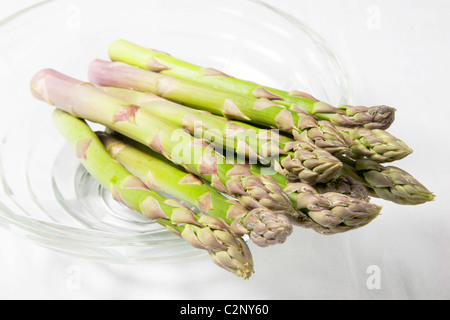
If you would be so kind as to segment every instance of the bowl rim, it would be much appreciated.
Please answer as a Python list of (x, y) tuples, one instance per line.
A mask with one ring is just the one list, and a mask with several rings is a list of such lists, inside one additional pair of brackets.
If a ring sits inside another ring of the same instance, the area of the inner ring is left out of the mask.
[[(338, 56), (334, 49), (330, 46), (324, 38), (310, 27), (300, 20), (289, 13), (283, 10), (265, 2), (264, 0), (239, 0), (252, 3), (258, 6), (263, 7), (282, 17), (310, 36), (319, 47), (329, 53), (329, 57), (332, 59), (331, 63), (337, 67), (341, 76), (338, 85), (341, 91), (346, 93), (345, 104), (353, 104), (353, 87), (348, 73), (342, 61)], [(20, 16), (36, 8), (52, 3), (57, 2), (62, 0), (43, 0), (39, 2), (24, 8), (0, 20), (0, 28)], [(225, 1), (223, 0), (208, 0), (211, 1)]]
[[(78, 247), (93, 248), (99, 248), (107, 246), (128, 246), (131, 242), (133, 247), (138, 246), (143, 246), (145, 243), (138, 243), (140, 237), (144, 238), (150, 234), (168, 233), (166, 229), (148, 231), (132, 235), (122, 234), (119, 240), (116, 238), (113, 232), (105, 231), (79, 229), (75, 227), (66, 226), (50, 222), (46, 222), (23, 216), (18, 215), (0, 201), (0, 222), (8, 222), (6, 223), (0, 223), (0, 226), (13, 231), (11, 227), (18, 228), (25, 237), (31, 237), (37, 242), (44, 246), (59, 250), (61, 247), (54, 244), (64, 242), (74, 244)], [(353, 98), (352, 85), (344, 65), (332, 48), (319, 34), (297, 18), (281, 9), (275, 7), (262, 0), (241, 0), (269, 10), (287, 21), (311, 37), (315, 44), (323, 50), (327, 51), (329, 57), (333, 60), (329, 62), (335, 66), (340, 74), (338, 85), (341, 95), (345, 93), (349, 104)], [(63, 0), (44, 0), (26, 7), (0, 20), (0, 31), (4, 26), (32, 10)], [(174, 237), (161, 239), (164, 245), (173, 246), (185, 246), (184, 241), (174, 235)], [(76, 231), (77, 239), (73, 239), (73, 233), (66, 233), (65, 230)], [(17, 203), (13, 203), (21, 210), (23, 210)], [(0, 171), (4, 169), (0, 162)], [(1, 183), (4, 185), (3, 174)]]

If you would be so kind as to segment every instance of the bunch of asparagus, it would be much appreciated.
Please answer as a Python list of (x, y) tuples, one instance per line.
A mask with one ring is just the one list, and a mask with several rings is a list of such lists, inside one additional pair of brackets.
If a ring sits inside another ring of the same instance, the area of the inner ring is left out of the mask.
[[(229, 76), (218, 70), (197, 66), (158, 51), (145, 48), (120, 39), (109, 47), (109, 61), (95, 59), (89, 66), (89, 82), (78, 80), (51, 69), (45, 69), (37, 73), (30, 83), (34, 97), (56, 107), (53, 116), (54, 123), (73, 149), (80, 162), (101, 185), (109, 191), (115, 200), (157, 222), (184, 239), (193, 246), (207, 251), (216, 264), (244, 279), (248, 279), (254, 273), (252, 257), (246, 238), (261, 248), (284, 243), (296, 226), (327, 235), (345, 232), (363, 227), (379, 216), (382, 207), (371, 202), (372, 196), (405, 205), (417, 205), (433, 200), (434, 196), (410, 174), (400, 168), (383, 164), (405, 158), (413, 151), (402, 141), (386, 131), (394, 120), (395, 109), (386, 106), (364, 107), (343, 105), (334, 107), (300, 91), (287, 92)], [(87, 121), (104, 125), (105, 131), (93, 132)]]

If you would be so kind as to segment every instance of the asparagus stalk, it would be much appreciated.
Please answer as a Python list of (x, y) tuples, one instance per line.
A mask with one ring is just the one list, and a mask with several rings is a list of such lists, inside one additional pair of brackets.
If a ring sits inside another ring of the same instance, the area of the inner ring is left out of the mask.
[(211, 68), (204, 68), (173, 57), (165, 53), (145, 48), (124, 40), (117, 40), (109, 47), (109, 56), (114, 61), (119, 61), (142, 68), (178, 78), (187, 80), (219, 89), (250, 97), (267, 99), (283, 105), (295, 113), (307, 112), (321, 119), (329, 121), (335, 125), (347, 127), (355, 127), (362, 126), (369, 129), (388, 129), (395, 117), (395, 109), (384, 105), (371, 107), (341, 105), (336, 108), (305, 93), (297, 91), (289, 92), (261, 85), (253, 82), (235, 78)]
[[(290, 110), (297, 113), (306, 111), (314, 115), (323, 120), (329, 121), (335, 125), (350, 128), (365, 128), (370, 130), (375, 129), (386, 130), (391, 126), (395, 119), (396, 109), (385, 105), (379, 105), (370, 107), (362, 106), (355, 106), (344, 104), (339, 105), (335, 107), (312, 96), (303, 92), (295, 90), (291, 92), (277, 90), (283, 100), (281, 101), (276, 100), (277, 103), (284, 105)], [(273, 88), (268, 88), (269, 91), (273, 91)]]
[(112, 196), (115, 200), (140, 213), (144, 216), (159, 223), (175, 234), (181, 237), (194, 247), (207, 251), (214, 262), (221, 267), (244, 279), (248, 279), (253, 273), (253, 262), (249, 248), (241, 238), (230, 233), (227, 227), (219, 219), (208, 216), (199, 216), (177, 201), (171, 199), (167, 199), (146, 187), (141, 181), (130, 173), (110, 156), (96, 135), (84, 121), (76, 118), (63, 111), (56, 109), (53, 114), (53, 120), (57, 128), (73, 149), (81, 163), (96, 180), (105, 188), (110, 191)]
[[(326, 235), (336, 234), (346, 232), (360, 228), (367, 225), (379, 216), (382, 208), (376, 204), (370, 203), (368, 197), (363, 195), (363, 193), (354, 193), (346, 194), (347, 189), (337, 189), (334, 191), (319, 192), (316, 188), (308, 184), (289, 181), (279, 173), (273, 172), (272, 174), (282, 188), (287, 193), (298, 210), (297, 214), (291, 216), (297, 224), (303, 227), (312, 229), (317, 232)], [(262, 167), (255, 164), (248, 164), (254, 172), (261, 172)]]
[(185, 129), (197, 138), (203, 138), (214, 144), (217, 148), (221, 147), (222, 154), (227, 149), (235, 150), (238, 154), (247, 158), (251, 161), (260, 161), (266, 163), (270, 163), (270, 158), (288, 154), (277, 143), (278, 136), (274, 135), (272, 131), (257, 128), (253, 131), (225, 118), (214, 115), (208, 112), (189, 108), (165, 99), (150, 93), (146, 93), (133, 90), (111, 87), (105, 87), (99, 86), (98, 88), (131, 104), (137, 105), (154, 114)]
[[(195, 176), (176, 167), (160, 157), (143, 145), (136, 147), (129, 143), (125, 139), (103, 133), (97, 133), (100, 139), (112, 157), (143, 182), (150, 188), (170, 195), (197, 209), (204, 214), (210, 215), (226, 223), (234, 233), (241, 236), (247, 234), (254, 243), (262, 247), (283, 242), (287, 239), (281, 239), (279, 234), (288, 235), (273, 229), (277, 227), (267, 223), (273, 224), (273, 219), (265, 220), (265, 208), (257, 208), (249, 211), (235, 200), (231, 200), (204, 183)], [(278, 215), (281, 220), (286, 221), (285, 215)], [(284, 228), (284, 222), (279, 225)]]
[(413, 152), (406, 143), (384, 130), (378, 129), (374, 129), (370, 130), (366, 128), (349, 128), (337, 127), (339, 131), (348, 141), (349, 151), (345, 153), (348, 157), (356, 159), (368, 159), (380, 163), (391, 162), (403, 159)]
[(227, 163), (223, 156), (208, 147), (206, 142), (195, 138), (185, 131), (147, 112), (138, 106), (130, 105), (123, 101), (106, 93), (90, 84), (69, 77), (51, 69), (47, 69), (37, 73), (31, 83), (32, 92), (36, 98), (54, 105), (58, 108), (80, 118), (101, 124), (149, 147), (156, 152), (161, 154), (171, 161), (182, 166), (188, 171), (207, 181), (217, 190), (235, 197), (249, 210), (260, 208), (267, 208), (273, 211), (270, 215), (264, 210), (264, 218), (267, 223), (268, 219), (273, 218), (273, 225), (279, 233), (279, 239), (283, 239), (292, 232), (292, 227), (289, 222), (279, 219), (278, 214), (295, 210), (289, 198), (271, 177), (251, 174), (244, 166)]
[(344, 194), (352, 198), (360, 199), (366, 201), (370, 201), (370, 196), (368, 191), (365, 185), (358, 180), (352, 177), (352, 175), (346, 174), (344, 169), (335, 179), (326, 183), (321, 183), (314, 186), (317, 191), (322, 194), (325, 193), (332, 192)]
[[(328, 121), (317, 121), (312, 116), (301, 113), (294, 115), (296, 127), (286, 130), (272, 123), (271, 114), (265, 113), (268, 109), (254, 110), (253, 106), (258, 99), (245, 97), (186, 81), (169, 77), (164, 75), (122, 63), (94, 60), (89, 67), (90, 81), (101, 86), (116, 87), (151, 93), (175, 102), (211, 112), (217, 115), (229, 117), (225, 112), (224, 101), (234, 101), (240, 110), (252, 110), (248, 114), (253, 122), (263, 126), (274, 127), (291, 134), (299, 141), (313, 144), (317, 147), (334, 155), (346, 154), (354, 158), (367, 158), (377, 161), (389, 162), (404, 158), (412, 152), (403, 142), (382, 130), (371, 130), (363, 128), (355, 128), (349, 129), (342, 127), (337, 128)], [(326, 159), (338, 163), (328, 154)], [(272, 112), (280, 106), (271, 105)], [(259, 117), (265, 118), (263, 122)]]
[(342, 158), (345, 163), (346, 172), (356, 179), (363, 183), (369, 192), (369, 195), (403, 205), (419, 205), (427, 202), (434, 201), (435, 195), (409, 173), (402, 169), (395, 166), (386, 166), (370, 160), (358, 160)]
[(112, 87), (101, 87), (102, 90), (111, 94), (117, 96), (131, 104), (137, 105), (162, 118), (188, 130), (193, 135), (214, 143), (223, 150), (230, 147), (240, 156), (248, 157), (251, 162), (258, 160), (263, 163), (268, 164), (275, 162), (277, 170), (290, 179), (312, 184), (329, 182), (343, 166), (339, 160), (328, 152), (317, 147), (309, 141), (293, 141), (286, 138), (281, 141), (279, 135), (243, 123), (233, 122), (225, 118), (212, 115), (206, 112), (193, 109), (180, 105), (151, 94)]
[(118, 62), (111, 62), (96, 60), (89, 65), (89, 78), (92, 83), (102, 86), (124, 88), (154, 94), (177, 103), (197, 109), (204, 110), (229, 119), (247, 122), (274, 129), (293, 135), (297, 139), (303, 141), (307, 139), (313, 142), (317, 142), (317, 146), (330, 152), (339, 152), (347, 149), (345, 140), (329, 122), (318, 122), (311, 115), (294, 113), (288, 110), (284, 106), (278, 105), (265, 98), (257, 98), (238, 95), (222, 90), (183, 80)]

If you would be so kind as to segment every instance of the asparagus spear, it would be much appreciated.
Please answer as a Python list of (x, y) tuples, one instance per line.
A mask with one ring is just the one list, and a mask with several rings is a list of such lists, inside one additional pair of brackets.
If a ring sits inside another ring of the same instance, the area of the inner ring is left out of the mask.
[(379, 198), (403, 205), (419, 205), (434, 200), (435, 195), (409, 173), (402, 169), (395, 166), (384, 166), (376, 162), (368, 160), (358, 160), (342, 158), (345, 163), (346, 172), (352, 175), (353, 178), (357, 179), (365, 185), (371, 196)]
[[(380, 213), (382, 208), (376, 204), (370, 203), (368, 198), (358, 191), (355, 198), (354, 193), (346, 194), (344, 189), (333, 191), (320, 192), (312, 186), (308, 184), (296, 182), (290, 182), (279, 173), (273, 172), (272, 174), (282, 188), (287, 193), (298, 210), (296, 215), (291, 216), (297, 224), (303, 227), (312, 229), (317, 232), (322, 234), (329, 235), (346, 232), (352, 230), (365, 226), (374, 220)], [(250, 168), (255, 172), (261, 172), (262, 167), (255, 164), (249, 164)]]
[(227, 227), (219, 219), (208, 216), (199, 216), (177, 201), (171, 199), (167, 199), (146, 187), (141, 181), (130, 173), (110, 156), (96, 135), (84, 121), (76, 118), (63, 111), (56, 109), (53, 114), (53, 120), (57, 128), (73, 149), (81, 163), (96, 180), (105, 188), (110, 191), (113, 198), (122, 203), (132, 210), (139, 212), (149, 219), (154, 220), (185, 240), (194, 247), (207, 251), (214, 262), (221, 267), (244, 279), (248, 279), (253, 273), (253, 262), (249, 248), (241, 238), (230, 233)]
[(295, 90), (291, 92), (282, 91), (271, 88), (267, 88), (270, 91), (276, 90), (280, 95), (283, 100), (281, 101), (276, 100), (277, 103), (284, 105), (290, 110), (297, 113), (307, 111), (321, 119), (329, 121), (335, 125), (350, 128), (355, 128), (362, 127), (370, 130), (375, 129), (386, 130), (391, 126), (395, 119), (396, 109), (385, 105), (379, 105), (370, 107), (362, 106), (355, 106), (344, 104), (334, 107), (327, 103), (319, 100), (309, 94)]
[(151, 93), (180, 104), (210, 112), (216, 115), (223, 116), (229, 119), (245, 122), (251, 122), (258, 125), (276, 129), (289, 134), (302, 141), (306, 139), (317, 142), (317, 146), (330, 152), (343, 151), (347, 149), (346, 142), (339, 132), (328, 122), (318, 122), (312, 116), (305, 113), (299, 114), (287, 110), (284, 106), (278, 105), (265, 98), (257, 98), (238, 95), (192, 82), (179, 79), (118, 62), (111, 62), (96, 60), (89, 65), (89, 77), (91, 82), (101, 86), (116, 87)]
[(133, 90), (111, 87), (105, 87), (99, 86), (98, 88), (131, 104), (137, 105), (154, 114), (185, 129), (197, 138), (204, 138), (216, 146), (221, 148), (222, 153), (225, 153), (225, 149), (235, 150), (239, 154), (246, 157), (251, 161), (260, 161), (266, 163), (270, 162), (269, 158), (287, 154), (277, 143), (278, 136), (274, 135), (272, 131), (256, 128), (258, 129), (252, 131), (228, 119), (214, 115), (206, 111), (196, 110), (170, 101), (150, 93), (146, 93)]
[[(198, 209), (201, 213), (210, 215), (226, 223), (235, 234), (240, 235), (248, 234), (251, 240), (259, 246), (264, 247), (274, 244), (283, 243), (286, 239), (282, 239), (279, 235), (288, 235), (282, 231), (278, 232), (273, 224), (273, 219), (265, 220), (265, 208), (258, 208), (248, 211), (239, 203), (224, 196), (203, 182), (195, 176), (176, 167), (160, 157), (143, 145), (135, 147), (125, 139), (103, 133), (97, 133), (100, 139), (110, 154), (114, 158), (130, 172), (146, 184), (149, 188), (166, 193)], [(279, 215), (279, 219), (286, 221), (285, 215)], [(284, 222), (279, 225), (284, 228)]]
[(352, 198), (360, 199), (366, 201), (370, 201), (370, 197), (369, 193), (364, 184), (350, 175), (345, 173), (345, 169), (334, 179), (326, 183), (321, 183), (314, 186), (317, 191), (322, 194), (324, 193), (333, 192), (344, 194)]
[[(167, 76), (122, 63), (95, 60), (91, 63), (89, 70), (91, 82), (101, 86), (116, 87), (151, 93), (188, 106), (208, 111), (220, 116), (231, 117), (226, 113), (224, 101), (233, 101), (239, 110), (251, 110), (247, 114), (250, 118), (241, 120), (251, 119), (254, 123), (264, 126), (277, 128), (282, 131), (292, 134), (297, 141), (312, 143), (319, 148), (335, 155), (346, 154), (354, 158), (367, 158), (377, 161), (387, 162), (401, 159), (410, 154), (411, 150), (403, 142), (382, 130), (371, 130), (363, 128), (357, 128), (347, 129), (342, 127), (338, 129), (328, 121), (317, 121), (311, 116), (303, 113), (295, 114), (293, 119), (297, 125), (287, 130), (273, 123), (275, 110), (285, 110), (276, 105), (272, 105), (267, 108), (255, 110), (253, 106), (257, 103), (257, 99), (238, 95)], [(327, 160), (334, 159), (327, 154)]]
[(248, 157), (250, 162), (258, 160), (263, 163), (268, 164), (275, 162), (279, 172), (291, 179), (312, 184), (329, 182), (343, 166), (339, 160), (328, 152), (317, 147), (309, 141), (295, 141), (285, 138), (281, 141), (280, 135), (242, 123), (233, 122), (225, 118), (212, 115), (206, 112), (193, 109), (180, 105), (151, 94), (112, 87), (101, 87), (102, 90), (111, 94), (117, 96), (131, 104), (137, 105), (162, 118), (188, 130), (191, 134), (214, 143), (223, 150), (230, 147), (235, 150), (238, 155)]
[(51, 69), (39, 71), (34, 77), (31, 84), (32, 91), (35, 97), (80, 118), (101, 124), (149, 147), (156, 152), (161, 154), (171, 161), (182, 166), (188, 171), (207, 181), (216, 189), (237, 198), (248, 210), (265, 207), (273, 211), (271, 215), (264, 211), (264, 220), (269, 224), (268, 220), (272, 218), (281, 239), (292, 232), (292, 226), (286, 221), (279, 219), (278, 214), (295, 210), (289, 198), (271, 177), (252, 174), (243, 166), (226, 163), (223, 156), (208, 147), (206, 142), (195, 138), (185, 131), (147, 112), (138, 106), (130, 105), (123, 101), (106, 93), (90, 84), (69, 77)]
[(376, 129), (370, 130), (366, 128), (349, 128), (337, 127), (339, 131), (348, 141), (349, 151), (345, 154), (354, 159), (368, 159), (380, 163), (391, 162), (403, 159), (413, 152), (406, 143), (384, 130)]
[(188, 80), (219, 89), (250, 97), (267, 99), (283, 105), (296, 113), (307, 112), (319, 118), (340, 126), (351, 127), (363, 126), (369, 129), (387, 129), (395, 119), (395, 109), (384, 105), (371, 107), (341, 105), (336, 108), (305, 93), (297, 91), (289, 92), (261, 85), (253, 82), (235, 78), (215, 69), (205, 68), (180, 60), (162, 52), (145, 48), (124, 40), (118, 40), (111, 44), (109, 51), (110, 58), (114, 61), (119, 61), (145, 69), (182, 79)]

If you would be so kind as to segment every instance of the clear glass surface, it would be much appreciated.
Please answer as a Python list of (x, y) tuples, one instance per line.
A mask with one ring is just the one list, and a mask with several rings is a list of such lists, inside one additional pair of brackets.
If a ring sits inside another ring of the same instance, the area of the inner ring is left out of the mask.
[(52, 108), (33, 98), (29, 89), (29, 82), (36, 72), (44, 68), (52, 68), (77, 78), (87, 80), (87, 65), (95, 58), (107, 59), (107, 49), (110, 43), (120, 38), (170, 53), (175, 56), (200, 65), (216, 68), (232, 75), (282, 89), (304, 91), (333, 104), (352, 103), (351, 87), (345, 71), (332, 49), (314, 32), (293, 17), (256, 0), (135, 0), (121, 1), (85, 0), (53, 0), (43, 2), (20, 12), (0, 22), (0, 88), (2, 99), (0, 125), (0, 225), (39, 244), (68, 254), (104, 261), (124, 263), (143, 263), (181, 259), (203, 254), (200, 250), (193, 248), (158, 224), (150, 221), (114, 202), (107, 191), (101, 188), (84, 170), (51, 123)]

